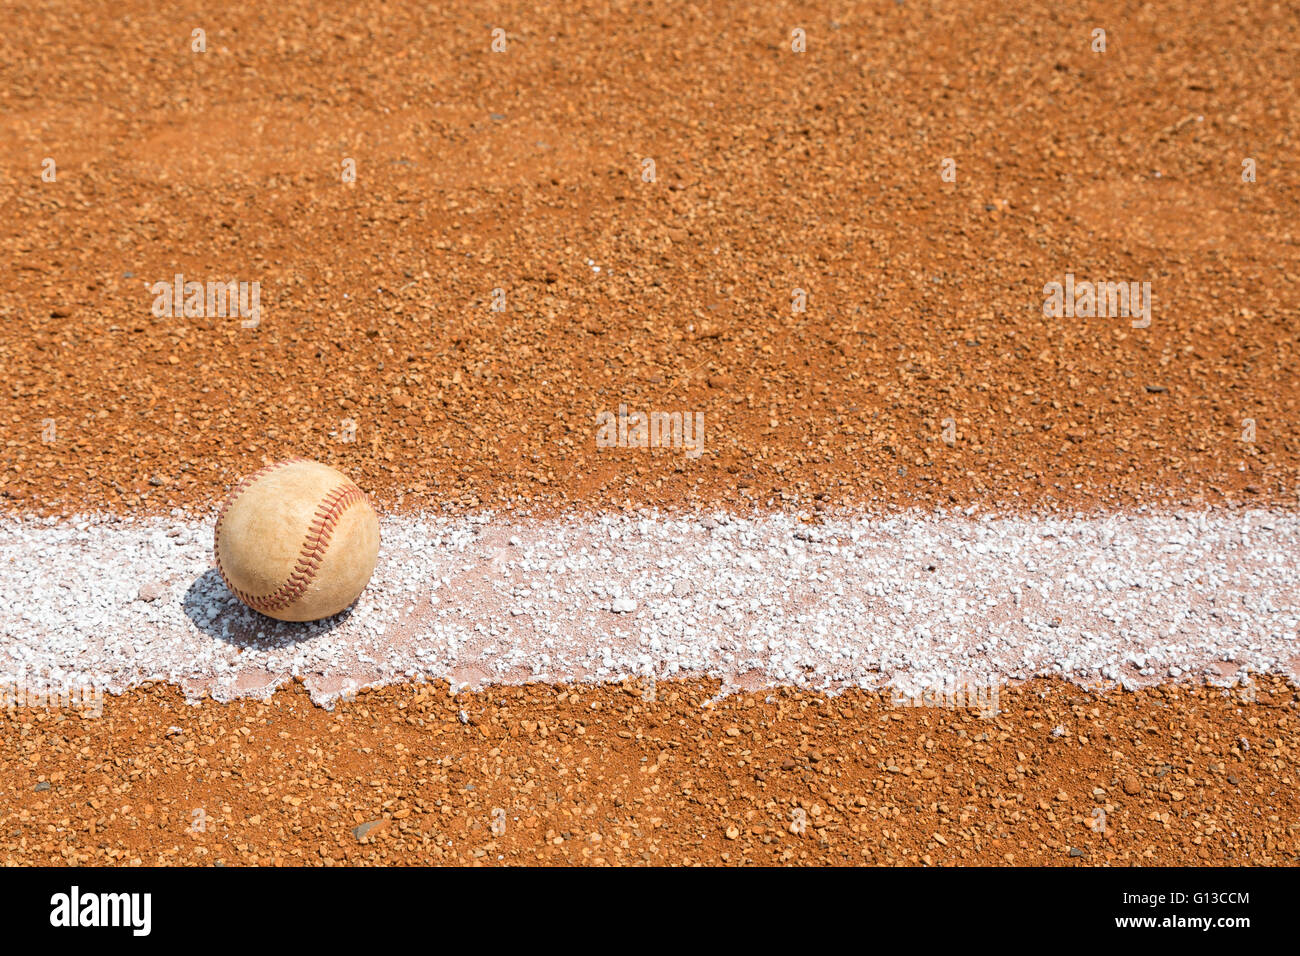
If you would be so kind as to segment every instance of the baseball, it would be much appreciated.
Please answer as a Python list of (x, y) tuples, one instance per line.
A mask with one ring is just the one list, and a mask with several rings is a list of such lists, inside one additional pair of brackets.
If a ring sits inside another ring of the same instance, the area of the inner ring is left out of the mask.
[(247, 606), (267, 616), (286, 621), (311, 621), (335, 615), (353, 603), (369, 581), (376, 564), (380, 535), (377, 515), (359, 487), (339, 471), (310, 459), (294, 458), (272, 464), (242, 479), (226, 497), (215, 524), (214, 545), (217, 567), (228, 588)]

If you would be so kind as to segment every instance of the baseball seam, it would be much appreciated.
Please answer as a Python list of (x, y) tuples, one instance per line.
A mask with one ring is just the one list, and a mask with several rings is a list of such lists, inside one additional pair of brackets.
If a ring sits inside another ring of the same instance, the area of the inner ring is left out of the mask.
[(281, 611), (295, 603), (312, 583), (322, 564), (334, 532), (343, 513), (353, 505), (366, 500), (364, 493), (352, 482), (338, 486), (328, 493), (317, 508), (302, 544), (296, 564), (285, 583), (269, 594), (260, 596), (250, 594), (235, 587), (227, 575), (221, 562), (219, 545), (222, 523), (230, 506), (255, 482), (271, 472), (287, 465), (309, 461), (303, 458), (293, 458), (267, 466), (243, 479), (230, 493), (219, 514), (214, 534), (214, 548), (218, 571), (229, 590), (249, 607), (260, 612)]
[[(227, 496), (220, 509), (218, 514), (214, 531), (214, 547), (219, 543), (220, 535), (224, 520), (231, 506), (246, 490), (263, 477), (283, 467), (308, 461), (309, 460), (301, 457), (294, 457), (266, 465), (257, 471), (246, 476), (238, 482)], [(220, 557), (218, 549), (217, 555), (218, 567), (220, 571)]]

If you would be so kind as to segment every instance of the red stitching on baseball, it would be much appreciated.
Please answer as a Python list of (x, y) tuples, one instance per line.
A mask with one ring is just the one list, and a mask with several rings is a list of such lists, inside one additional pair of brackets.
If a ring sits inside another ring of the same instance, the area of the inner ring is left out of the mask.
[(233, 489), (220, 510), (214, 532), (214, 547), (218, 572), (229, 590), (252, 609), (265, 612), (283, 610), (298, 600), (310, 585), (321, 566), (333, 533), (342, 514), (353, 505), (366, 500), (364, 493), (351, 481), (330, 491), (318, 507), (306, 535), (295, 567), (284, 584), (269, 594), (262, 596), (251, 595), (235, 587), (227, 575), (221, 562), (219, 544), (222, 523), (231, 504), (255, 482), (269, 473), (287, 465), (310, 461), (300, 457), (272, 464), (246, 477)]
[(227, 496), (220, 509), (214, 532), (214, 545), (219, 536), (222, 525), (229, 508), (237, 498), (241, 496), (253, 483), (270, 473), (288, 465), (310, 461), (302, 457), (294, 457), (281, 461), (272, 463), (242, 479), (231, 491)]

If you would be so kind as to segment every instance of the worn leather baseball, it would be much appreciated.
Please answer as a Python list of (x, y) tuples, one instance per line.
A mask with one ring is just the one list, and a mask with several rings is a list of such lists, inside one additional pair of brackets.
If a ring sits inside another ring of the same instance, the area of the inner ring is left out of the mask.
[(217, 518), (214, 539), (217, 567), (228, 588), (249, 608), (283, 621), (310, 621), (334, 615), (353, 604), (368, 582), (376, 565), (380, 535), (378, 518), (362, 490), (342, 473), (321, 463), (300, 457), (274, 463), (242, 479), (228, 495)]

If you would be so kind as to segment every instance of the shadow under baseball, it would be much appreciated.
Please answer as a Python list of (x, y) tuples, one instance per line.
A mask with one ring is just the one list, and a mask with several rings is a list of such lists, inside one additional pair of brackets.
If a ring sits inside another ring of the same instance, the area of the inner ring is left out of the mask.
[(216, 568), (211, 568), (193, 581), (183, 599), (184, 612), (199, 630), (210, 637), (244, 649), (273, 650), (293, 646), (329, 632), (347, 620), (353, 610), (351, 606), (333, 617), (311, 622), (284, 622), (263, 615), (248, 608), (229, 591)]

